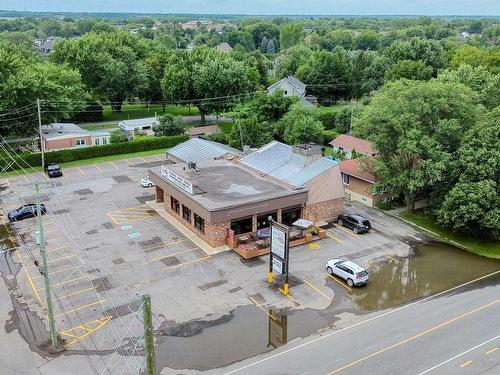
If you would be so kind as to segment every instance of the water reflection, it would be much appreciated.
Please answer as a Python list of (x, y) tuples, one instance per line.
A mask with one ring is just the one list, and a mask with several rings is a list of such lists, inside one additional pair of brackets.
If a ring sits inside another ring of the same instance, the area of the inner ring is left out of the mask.
[(276, 313), (271, 309), (269, 309), (268, 330), (268, 347), (276, 348), (283, 345), (287, 343), (288, 319), (287, 315)]

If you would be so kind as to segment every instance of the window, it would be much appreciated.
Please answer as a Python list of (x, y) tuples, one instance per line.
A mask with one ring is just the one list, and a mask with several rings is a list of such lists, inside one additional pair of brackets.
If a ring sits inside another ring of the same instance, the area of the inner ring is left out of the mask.
[(76, 141), (76, 145), (78, 146), (85, 145), (85, 139), (77, 139)]
[(270, 216), (272, 217), (274, 221), (277, 221), (277, 212), (271, 212), (273, 213), (262, 214), (264, 215), (259, 215), (257, 218), (257, 227), (258, 231), (259, 229), (268, 228), (270, 225), (268, 218)]
[(286, 208), (282, 210), (282, 223), (289, 226), (292, 226), (292, 223), (299, 219), (301, 214), (301, 207), (300, 206), (296, 207)]
[(100, 139), (99, 138), (95, 138), (94, 141), (94, 143), (96, 146), (100, 145)]
[(194, 223), (195, 227), (203, 233), (205, 232), (204, 230), (205, 222), (203, 218), (196, 214), (194, 214)]
[(187, 222), (191, 222), (191, 210), (187, 207), (183, 205), (182, 208), (182, 215), (183, 219), (187, 221)]
[(342, 177), (344, 185), (347, 185), (348, 187), (350, 180), (350, 176), (348, 174), (342, 173)]
[(179, 201), (172, 197), (170, 197), (171, 199), (171, 209), (177, 213), (178, 215), (180, 212), (180, 205)]
[(252, 232), (252, 217), (247, 218), (234, 221), (231, 222), (231, 230), (233, 230), (235, 235)]
[(102, 144), (105, 145), (108, 143), (108, 138), (106, 137), (105, 136), (102, 140)]
[(284, 95), (288, 95), (286, 94), (288, 93), (286, 89), (284, 92)]

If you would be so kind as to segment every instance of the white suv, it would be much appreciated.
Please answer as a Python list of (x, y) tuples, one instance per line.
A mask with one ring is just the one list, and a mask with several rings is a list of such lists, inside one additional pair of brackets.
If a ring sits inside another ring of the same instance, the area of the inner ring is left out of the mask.
[(326, 269), (327, 273), (331, 275), (335, 275), (345, 280), (350, 287), (354, 285), (358, 286), (363, 285), (367, 283), (369, 279), (368, 272), (363, 268), (351, 261), (338, 259), (333, 259), (328, 261), (326, 265)]

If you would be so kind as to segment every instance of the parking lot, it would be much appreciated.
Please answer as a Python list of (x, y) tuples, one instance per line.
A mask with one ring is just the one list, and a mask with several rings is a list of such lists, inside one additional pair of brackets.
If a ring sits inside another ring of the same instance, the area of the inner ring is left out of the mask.
[[(156, 327), (198, 320), (215, 320), (242, 306), (250, 306), (267, 319), (270, 308), (282, 310), (324, 309), (343, 298), (356, 298), (356, 293), (342, 281), (325, 272), (325, 261), (334, 258), (352, 259), (372, 273), (387, 263), (400, 261), (410, 250), (409, 241), (420, 239), (422, 235), (403, 223), (378, 211), (358, 206), (345, 206), (346, 210), (364, 213), (371, 220), (374, 230), (368, 234), (358, 235), (343, 227), (332, 226), (327, 229), (327, 238), (291, 249), (290, 262), (290, 293), (287, 297), (280, 292), (280, 279), (270, 286), (267, 281), (268, 257), (245, 261), (232, 251), (209, 255), (148, 206), (147, 202), (154, 199), (154, 189), (141, 187), (138, 180), (147, 174), (147, 168), (161, 164), (163, 154), (68, 168), (64, 168), (64, 177), (52, 180), (57, 185), (41, 192), (49, 213), (43, 217), (50, 278), (54, 296), (56, 325), (69, 350), (112, 350), (126, 338), (140, 334), (129, 329), (140, 305), (140, 294), (151, 294)], [(21, 291), (23, 301), (45, 321), (45, 299), (43, 279), (33, 261), (40, 258), (34, 235), (36, 219), (28, 219), (11, 225), (8, 232), (19, 245), (11, 257), (23, 267), (17, 276), (17, 288)], [(46, 179), (41, 173), (12, 177), (4, 181), (2, 220), (6, 221), (6, 212), (19, 206), (25, 201), (33, 201), (33, 193), (27, 182)]]

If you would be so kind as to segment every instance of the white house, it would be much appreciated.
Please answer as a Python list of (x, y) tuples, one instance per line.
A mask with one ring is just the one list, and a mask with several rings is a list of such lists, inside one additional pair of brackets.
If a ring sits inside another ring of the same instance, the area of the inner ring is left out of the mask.
[(268, 94), (272, 94), (278, 90), (283, 90), (285, 96), (298, 96), (301, 100), (305, 99), (306, 91), (306, 84), (305, 84), (293, 76), (289, 75), (278, 81), (272, 85), (267, 88)]
[(149, 118), (145, 118), (129, 120), (123, 120), (118, 123), (118, 127), (127, 134), (128, 139), (134, 138), (133, 137), (136, 132), (146, 133), (148, 135), (154, 134), (152, 129), (154, 125), (158, 124), (158, 117), (151, 117)]

